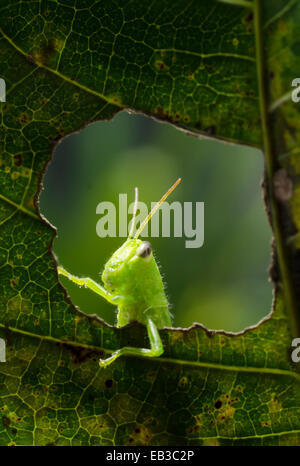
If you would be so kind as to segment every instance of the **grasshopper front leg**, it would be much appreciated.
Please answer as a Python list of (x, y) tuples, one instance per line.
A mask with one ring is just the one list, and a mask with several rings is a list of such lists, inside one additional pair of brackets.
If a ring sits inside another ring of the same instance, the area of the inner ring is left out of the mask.
[(83, 286), (91, 290), (105, 299), (112, 304), (117, 304), (117, 297), (113, 297), (110, 293), (109, 294), (105, 288), (100, 285), (90, 278), (88, 277), (81, 278), (77, 277), (76, 276), (71, 274), (62, 267), (58, 266), (60, 267), (57, 267), (58, 274), (60, 274), (66, 277), (71, 281), (76, 284), (80, 286)]
[[(146, 325), (151, 349), (144, 348), (124, 347), (116, 351), (108, 358), (104, 360), (100, 359), (99, 362), (100, 367), (106, 367), (119, 357), (126, 355), (154, 357), (160, 356), (164, 352), (163, 346), (157, 327), (151, 319), (149, 318)], [(62, 267), (57, 267), (58, 273), (66, 277), (74, 283), (80, 286), (84, 286), (101, 296), (112, 304), (117, 305), (119, 301), (123, 299), (121, 296), (113, 296), (103, 287), (90, 278), (88, 277), (80, 278), (71, 274)]]
[(135, 356), (158, 357), (164, 352), (163, 346), (158, 330), (156, 326), (151, 319), (148, 319), (146, 326), (147, 326), (148, 337), (149, 337), (151, 349), (130, 347), (124, 347), (114, 352), (109, 358), (105, 359), (100, 359), (99, 362), (100, 367), (106, 367), (109, 365), (119, 357), (122, 356), (132, 355)]

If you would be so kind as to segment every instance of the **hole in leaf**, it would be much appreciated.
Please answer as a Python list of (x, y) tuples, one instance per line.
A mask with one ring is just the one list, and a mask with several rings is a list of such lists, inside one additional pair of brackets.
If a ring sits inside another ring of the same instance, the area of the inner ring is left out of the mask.
[[(160, 265), (174, 320), (174, 326), (188, 327), (194, 322), (200, 322), (209, 328), (238, 331), (256, 323), (270, 312), (272, 292), (267, 270), (270, 263), (270, 243), (271, 233), (264, 207), (260, 185), (263, 172), (263, 156), (257, 149), (190, 137), (172, 127), (140, 115), (132, 115), (124, 112), (119, 114), (111, 121), (91, 124), (79, 133), (66, 138), (58, 145), (44, 178), (44, 187), (40, 196), (40, 212), (59, 230), (53, 248), (60, 264), (76, 276), (88, 276), (101, 283), (100, 274), (104, 265), (111, 255), (123, 242), (125, 238), (98, 238), (96, 231), (96, 224), (100, 217), (96, 212), (97, 205), (104, 201), (114, 202), (118, 215), (120, 193), (126, 193), (128, 206), (134, 199), (134, 186), (139, 187), (139, 200), (148, 204), (157, 201), (178, 177), (182, 177), (182, 182), (169, 198), (169, 202), (205, 202), (204, 246), (197, 248), (185, 248), (187, 237), (173, 238), (171, 225), (171, 238), (149, 238), (156, 258)], [(96, 313), (109, 323), (114, 324), (116, 320), (115, 308), (100, 297), (62, 277), (61, 281), (76, 305), (87, 314)]]

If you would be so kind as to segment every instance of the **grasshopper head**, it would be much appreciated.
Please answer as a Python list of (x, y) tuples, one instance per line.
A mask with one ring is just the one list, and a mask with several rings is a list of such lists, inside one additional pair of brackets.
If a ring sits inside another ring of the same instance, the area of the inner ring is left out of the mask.
[(152, 247), (150, 243), (136, 238), (128, 238), (123, 244), (111, 257), (105, 265), (102, 277), (103, 282), (105, 285), (106, 289), (112, 293), (117, 292), (127, 283), (133, 285), (137, 278), (140, 278), (149, 268), (150, 262), (154, 260), (152, 252)]
[(102, 279), (105, 286), (108, 291), (113, 294), (126, 294), (129, 292), (134, 295), (139, 284), (141, 276), (145, 277), (143, 281), (146, 285), (148, 280), (157, 268), (155, 260), (152, 253), (152, 247), (149, 242), (138, 239), (145, 226), (155, 213), (163, 202), (175, 188), (180, 183), (181, 179), (179, 178), (154, 207), (133, 236), (135, 227), (135, 222), (138, 205), (138, 191), (136, 187), (135, 192), (135, 201), (133, 213), (133, 218), (128, 238), (123, 244), (111, 257), (106, 264), (102, 275)]

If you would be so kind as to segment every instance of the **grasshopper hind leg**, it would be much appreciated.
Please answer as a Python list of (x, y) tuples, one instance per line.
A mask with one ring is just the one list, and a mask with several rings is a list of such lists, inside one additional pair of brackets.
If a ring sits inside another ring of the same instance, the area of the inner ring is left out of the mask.
[(100, 367), (106, 367), (109, 365), (119, 357), (122, 356), (133, 356), (154, 357), (158, 357), (164, 352), (163, 346), (158, 330), (156, 326), (151, 319), (148, 319), (147, 326), (147, 330), (151, 348), (150, 349), (144, 348), (124, 347), (114, 352), (109, 358), (105, 359), (100, 359), (99, 362)]

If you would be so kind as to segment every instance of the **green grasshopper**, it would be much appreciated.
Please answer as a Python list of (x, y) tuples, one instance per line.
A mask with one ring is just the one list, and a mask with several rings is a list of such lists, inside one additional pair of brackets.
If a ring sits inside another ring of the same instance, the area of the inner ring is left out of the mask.
[(171, 326), (171, 317), (161, 275), (153, 254), (150, 242), (138, 239), (146, 225), (162, 204), (181, 181), (180, 177), (154, 207), (142, 223), (134, 235), (135, 223), (138, 201), (138, 192), (136, 187), (132, 223), (127, 240), (114, 253), (105, 265), (102, 277), (104, 287), (89, 278), (79, 278), (69, 273), (62, 267), (58, 267), (58, 273), (80, 286), (85, 286), (118, 307), (117, 322), (117, 327), (122, 327), (134, 320), (146, 325), (151, 349), (130, 347), (124, 347), (115, 351), (107, 360), (99, 359), (100, 367), (106, 367), (119, 357), (123, 355), (130, 355), (152, 357), (159, 357), (164, 351), (158, 328)]

